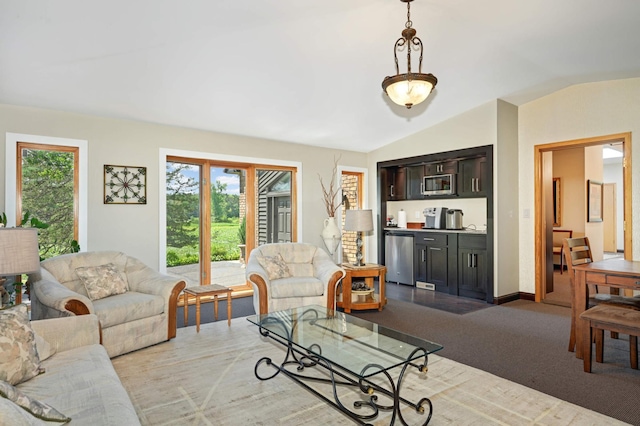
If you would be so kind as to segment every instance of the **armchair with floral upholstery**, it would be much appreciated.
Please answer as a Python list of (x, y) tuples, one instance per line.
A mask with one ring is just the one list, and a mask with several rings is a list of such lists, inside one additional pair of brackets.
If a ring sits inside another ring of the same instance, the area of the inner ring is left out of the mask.
[(111, 358), (116, 356), (174, 338), (176, 334), (177, 321), (176, 314), (178, 298), (186, 283), (177, 278), (161, 274), (134, 258), (118, 251), (101, 251), (68, 254), (55, 257), (41, 262), (40, 272), (31, 276), (32, 319), (36, 320), (76, 315), (97, 314), (101, 328), (101, 341)]
[(345, 275), (345, 271), (334, 263), (325, 251), (311, 244), (303, 243), (272, 243), (256, 247), (250, 254), (246, 267), (246, 277), (253, 287), (253, 299), (255, 312), (260, 314), (313, 304), (325, 306), (331, 309), (335, 309), (335, 296), (336, 286)]

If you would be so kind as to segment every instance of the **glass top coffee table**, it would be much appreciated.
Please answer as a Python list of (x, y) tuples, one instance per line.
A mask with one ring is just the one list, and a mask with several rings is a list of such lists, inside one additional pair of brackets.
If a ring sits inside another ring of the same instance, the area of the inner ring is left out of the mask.
[[(408, 405), (424, 416), (424, 425), (428, 423), (432, 414), (432, 403), (427, 397), (414, 403), (400, 396), (402, 382), (409, 367), (415, 367), (419, 373), (426, 373), (429, 354), (441, 350), (442, 346), (350, 315), (313, 305), (260, 315), (249, 316), (248, 320), (259, 327), (260, 333), (284, 345), (287, 349), (284, 361), (278, 366), (268, 357), (261, 358), (256, 364), (254, 371), (259, 380), (268, 380), (281, 373), (286, 375), (360, 424), (366, 424), (377, 417), (380, 411), (392, 411), (390, 425), (398, 418), (402, 424), (406, 424), (400, 409), (400, 403)], [(356, 387), (360, 396), (352, 404), (343, 402), (337, 389), (342, 386)], [(332, 390), (323, 393), (311, 385), (315, 383), (328, 384)], [(259, 370), (264, 366), (271, 366), (274, 370), (266, 375)]]

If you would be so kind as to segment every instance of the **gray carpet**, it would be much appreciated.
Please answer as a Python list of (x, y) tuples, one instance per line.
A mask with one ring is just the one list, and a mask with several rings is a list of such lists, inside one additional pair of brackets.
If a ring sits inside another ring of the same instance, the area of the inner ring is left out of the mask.
[(463, 315), (459, 315), (395, 300), (390, 300), (382, 312), (373, 311), (353, 312), (356, 316), (442, 344), (444, 348), (439, 355), (488, 372), (531, 388), (631, 424), (640, 425), (640, 410), (637, 405), (640, 394), (640, 371), (629, 368), (628, 336), (623, 336), (617, 341), (606, 337), (604, 364), (594, 363), (591, 374), (584, 373), (582, 362), (567, 350), (570, 320), (569, 308), (520, 300)]

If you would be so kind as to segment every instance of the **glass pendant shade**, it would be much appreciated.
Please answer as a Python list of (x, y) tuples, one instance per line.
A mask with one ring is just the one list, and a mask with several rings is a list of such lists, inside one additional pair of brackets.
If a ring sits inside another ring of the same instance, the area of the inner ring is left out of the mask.
[(384, 90), (391, 100), (397, 104), (409, 108), (422, 102), (428, 97), (434, 87), (437, 83), (436, 77), (431, 74), (401, 74), (391, 77), (386, 77), (382, 84)]
[[(421, 103), (428, 97), (438, 81), (436, 77), (432, 74), (422, 74), (423, 43), (420, 38), (416, 36), (416, 31), (412, 26), (412, 22), (410, 18), (410, 3), (414, 0), (400, 0), (407, 3), (407, 21), (401, 37), (396, 42), (394, 48), (394, 57), (396, 69), (396, 75), (385, 77), (382, 83), (382, 87), (385, 92), (393, 102), (409, 109), (413, 106)], [(407, 73), (400, 74), (398, 52), (406, 51)], [(412, 51), (414, 51), (418, 57), (418, 73), (412, 72)]]

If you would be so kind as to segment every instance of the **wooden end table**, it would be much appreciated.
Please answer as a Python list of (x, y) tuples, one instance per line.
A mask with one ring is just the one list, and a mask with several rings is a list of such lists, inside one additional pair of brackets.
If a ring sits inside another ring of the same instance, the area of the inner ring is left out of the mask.
[(209, 285), (184, 288), (184, 323), (186, 327), (188, 324), (188, 295), (194, 296), (196, 300), (196, 329), (199, 333), (200, 323), (200, 298), (203, 296), (213, 296), (214, 300), (214, 317), (217, 322), (218, 316), (218, 296), (222, 294), (226, 294), (227, 300), (227, 310), (228, 324), (230, 327), (232, 314), (232, 299), (231, 295), (233, 290), (230, 288), (215, 284)]
[[(385, 280), (386, 268), (384, 265), (372, 264), (366, 264), (363, 266), (356, 266), (348, 263), (344, 263), (340, 266), (345, 270), (346, 274), (342, 281), (342, 288), (341, 297), (337, 301), (337, 306), (343, 308), (345, 313), (349, 313), (354, 310), (378, 309), (380, 312), (387, 303), (385, 292)], [(374, 290), (374, 278), (379, 278), (379, 293), (372, 292), (358, 296), (358, 301), (352, 301), (352, 285), (353, 281), (357, 281), (361, 277), (369, 289)]]

